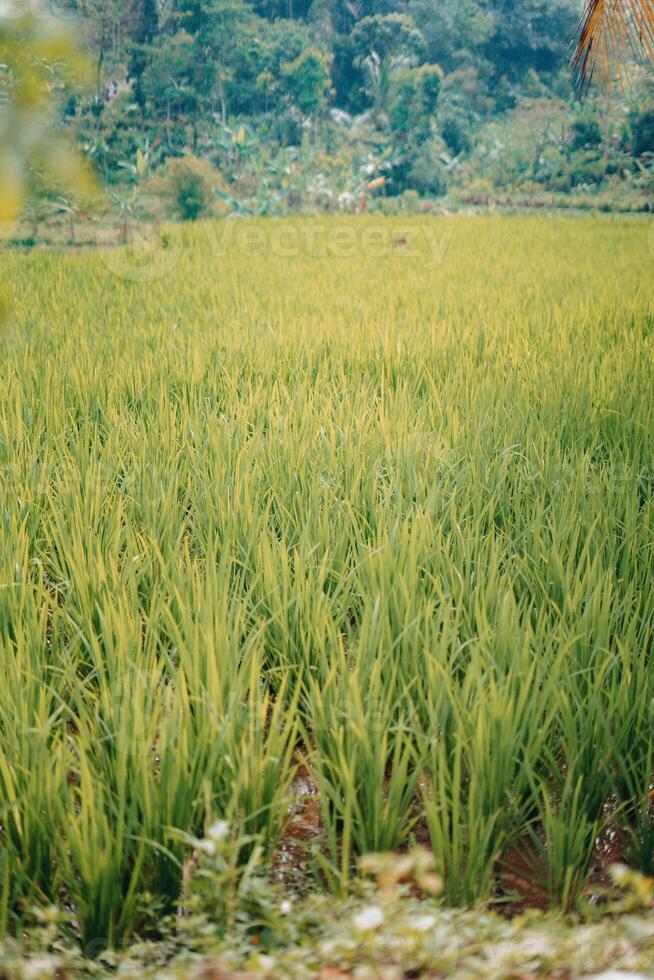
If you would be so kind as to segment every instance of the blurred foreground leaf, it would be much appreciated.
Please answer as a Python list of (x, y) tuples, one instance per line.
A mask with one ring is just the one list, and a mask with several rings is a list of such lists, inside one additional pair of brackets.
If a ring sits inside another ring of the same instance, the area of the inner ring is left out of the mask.
[(0, 234), (7, 235), (11, 232), (29, 195), (35, 172), (43, 180), (70, 188), (84, 200), (90, 200), (98, 191), (92, 167), (78, 153), (71, 139), (56, 132), (55, 103), (56, 86), (63, 82), (84, 85), (91, 79), (90, 67), (65, 26), (53, 18), (20, 11), (15, 4), (0, 15)]

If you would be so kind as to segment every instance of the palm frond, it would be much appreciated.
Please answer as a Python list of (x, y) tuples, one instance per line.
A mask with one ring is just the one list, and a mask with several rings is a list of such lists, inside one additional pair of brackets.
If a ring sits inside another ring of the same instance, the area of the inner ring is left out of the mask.
[(585, 87), (597, 76), (608, 85), (614, 72), (624, 75), (626, 71), (625, 54), (630, 52), (639, 58), (654, 62), (654, 0), (586, 0), (586, 7), (578, 30), (576, 50), (572, 62), (573, 69), (577, 76), (580, 87)]

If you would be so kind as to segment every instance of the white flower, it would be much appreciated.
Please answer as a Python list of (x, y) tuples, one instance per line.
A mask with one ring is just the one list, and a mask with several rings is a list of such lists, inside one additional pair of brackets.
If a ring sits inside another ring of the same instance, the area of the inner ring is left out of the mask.
[(617, 970), (610, 970), (601, 974), (595, 974), (590, 977), (589, 980), (647, 980), (649, 974), (628, 972)]
[(437, 920), (435, 916), (426, 914), (418, 917), (413, 921), (412, 926), (415, 931), (422, 932), (428, 931), (435, 927), (437, 923)]
[(546, 934), (537, 934), (527, 937), (523, 942), (518, 945), (518, 949), (526, 956), (532, 957), (545, 956), (551, 953), (551, 941)]
[(283, 915), (287, 915), (291, 913), (292, 909), (292, 903), (288, 900), (283, 900), (280, 905), (280, 910)]
[(23, 966), (21, 976), (26, 980), (43, 980), (53, 976), (57, 966), (57, 962), (53, 957), (45, 956), (40, 957), (34, 957), (28, 960)]
[(209, 839), (205, 839), (198, 842), (197, 848), (205, 854), (209, 856), (214, 856), (216, 852), (216, 846), (214, 841)]
[(260, 954), (254, 957), (254, 965), (260, 970), (264, 971), (265, 974), (270, 974), (276, 965), (276, 960), (272, 957), (264, 954)]
[(359, 931), (368, 931), (380, 928), (384, 923), (385, 919), (383, 910), (377, 906), (370, 906), (363, 909), (354, 917), (353, 922), (355, 928)]
[(229, 832), (229, 823), (225, 820), (217, 820), (212, 824), (207, 833), (209, 838), (214, 841), (220, 841), (224, 839)]

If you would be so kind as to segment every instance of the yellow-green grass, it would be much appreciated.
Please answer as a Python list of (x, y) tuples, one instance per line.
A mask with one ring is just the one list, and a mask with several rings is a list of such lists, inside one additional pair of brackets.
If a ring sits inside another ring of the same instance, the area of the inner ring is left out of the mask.
[(551, 905), (572, 908), (584, 892), (596, 839), (608, 821), (619, 832), (624, 859), (648, 873), (654, 867), (654, 821), (648, 805), (654, 728), (654, 258), (648, 221), (435, 217), (404, 220), (369, 218), (223, 223), (170, 228), (146, 251), (3, 254), (0, 267), (14, 300), (0, 343), (0, 929), (16, 930), (26, 904), (64, 901), (85, 939), (117, 941), (138, 926), (145, 892), (174, 909), (188, 852), (178, 831), (201, 836), (205, 821), (223, 817), (272, 861), (287, 819), (295, 768), (302, 759), (317, 784), (322, 833), (306, 862), (317, 887), (347, 892), (357, 854), (402, 848), (414, 834), (428, 835), (449, 904), (467, 904), (496, 894), (502, 857), (519, 844), (532, 857), (539, 884)]

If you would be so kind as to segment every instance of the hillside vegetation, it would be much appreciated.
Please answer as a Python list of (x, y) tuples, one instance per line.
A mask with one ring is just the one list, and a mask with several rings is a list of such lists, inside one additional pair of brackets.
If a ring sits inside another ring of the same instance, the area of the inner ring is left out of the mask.
[[(580, 102), (570, 67), (571, 44), (581, 12), (580, 0), (557, 0), (544, 5), (536, 0), (223, 0), (66, 0), (64, 5), (94, 67), (92, 84), (84, 90), (63, 81), (53, 67), (60, 129), (74, 135), (109, 189), (107, 202), (120, 216), (146, 216), (156, 197), (160, 216), (209, 217), (216, 206), (251, 214), (355, 210), (372, 182), (371, 203), (385, 210), (419, 210), (419, 200), (443, 203), (450, 209), (473, 206), (566, 207), (640, 211), (651, 208), (654, 111), (651, 68), (635, 69), (630, 86), (606, 90), (594, 85)], [(87, 210), (69, 188), (54, 185), (37, 165), (34, 174), (33, 201), (20, 240), (38, 239), (40, 225)]]

